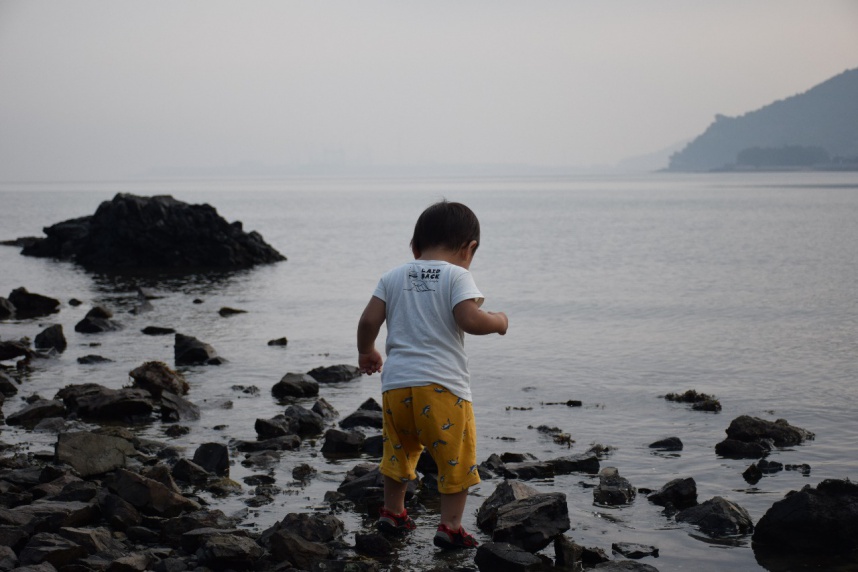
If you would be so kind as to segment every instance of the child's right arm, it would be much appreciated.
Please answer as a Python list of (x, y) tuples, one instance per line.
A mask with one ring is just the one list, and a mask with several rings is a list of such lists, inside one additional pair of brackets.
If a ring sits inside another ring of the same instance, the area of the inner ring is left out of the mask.
[(375, 341), (386, 316), (386, 307), (385, 302), (374, 296), (370, 300), (360, 318), (357, 331), (357, 343), (359, 355), (359, 369), (361, 373), (371, 374), (381, 371), (383, 359), (381, 355), (375, 348)]
[(454, 307), (453, 312), (455, 320), (458, 326), (465, 332), (472, 335), (482, 335), (494, 333), (504, 335), (508, 328), (508, 319), (505, 313), (501, 312), (487, 312), (480, 309), (475, 300), (471, 299), (462, 301)]

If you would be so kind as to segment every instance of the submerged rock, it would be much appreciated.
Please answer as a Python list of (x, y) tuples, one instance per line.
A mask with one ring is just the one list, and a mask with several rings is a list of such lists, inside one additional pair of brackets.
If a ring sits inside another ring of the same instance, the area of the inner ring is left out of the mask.
[(721, 538), (748, 534), (754, 530), (753, 522), (747, 511), (738, 505), (721, 497), (717, 496), (700, 504), (681, 511), (675, 517), (677, 521), (693, 524), (706, 534), (715, 538)]
[(847, 480), (827, 479), (818, 484), (816, 488), (807, 485), (799, 491), (790, 492), (782, 500), (775, 502), (759, 521), (752, 537), (755, 552), (762, 550), (772, 550), (781, 552), (815, 554), (821, 552), (851, 553), (858, 550), (858, 484)]
[(227, 223), (211, 205), (190, 205), (167, 195), (144, 197), (120, 193), (111, 200), (102, 203), (93, 215), (60, 222), (44, 229), (46, 237), (31, 241), (21, 250), (24, 255), (72, 260), (89, 269), (167, 269), (183, 271), (195, 271), (208, 268), (217, 269), (249, 268), (255, 265), (283, 261), (285, 257), (264, 241), (257, 232), (245, 233), (240, 222)]

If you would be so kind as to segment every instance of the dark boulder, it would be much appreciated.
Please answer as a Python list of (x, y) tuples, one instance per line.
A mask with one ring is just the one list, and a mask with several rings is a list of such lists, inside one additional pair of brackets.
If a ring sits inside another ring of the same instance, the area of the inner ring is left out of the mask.
[(184, 420), (199, 420), (201, 415), (200, 408), (196, 405), (178, 395), (169, 391), (163, 390), (160, 396), (160, 412), (162, 421), (172, 422)]
[(539, 494), (538, 490), (517, 480), (505, 480), (499, 484), (488, 498), (483, 503), (479, 509), (477, 515), (477, 524), (480, 529), (490, 534), (494, 530), (496, 523), (498, 510), (503, 506), (511, 502)]
[(18, 393), (18, 390), (14, 382), (0, 369), (0, 403), (2, 403), (4, 397), (12, 397)]
[(23, 357), (28, 359), (36, 356), (35, 352), (29, 348), (26, 344), (20, 341), (0, 341), (0, 361), (14, 359), (18, 357)]
[(254, 564), (264, 556), (264, 550), (253, 540), (240, 534), (231, 534), (219, 533), (207, 537), (195, 553), (200, 563), (217, 570), (229, 569), (234, 570), (249, 570), (254, 569)]
[(150, 393), (140, 389), (126, 388), (115, 390), (96, 384), (69, 385), (57, 392), (56, 398), (62, 400), (69, 410), (86, 419), (134, 421), (148, 419), (155, 408)]
[(356, 455), (362, 453), (364, 444), (366, 437), (363, 433), (356, 431), (350, 431), (348, 432), (335, 429), (328, 429), (324, 436), (324, 443), (320, 451), (326, 455)]
[(107, 477), (104, 481), (109, 490), (145, 514), (163, 517), (173, 517), (186, 512), (199, 510), (200, 506), (197, 502), (172, 491), (169, 487), (158, 481), (144, 477), (125, 469), (119, 469)]
[(81, 333), (102, 333), (121, 329), (121, 325), (112, 319), (113, 315), (111, 311), (101, 306), (97, 306), (90, 309), (83, 319), (75, 325), (75, 331)]
[(726, 431), (728, 438), (744, 442), (757, 442), (768, 439), (777, 447), (787, 447), (801, 444), (806, 440), (814, 440), (814, 434), (807, 430), (792, 426), (785, 420), (779, 419), (773, 422), (745, 415), (733, 420)]
[(821, 552), (852, 553), (858, 550), (858, 484), (847, 480), (828, 479), (819, 483), (816, 488), (807, 485), (799, 491), (790, 492), (781, 500), (774, 503), (758, 522), (752, 538), (755, 552), (767, 550), (794, 553), (817, 554)]
[(78, 357), (77, 360), (78, 363), (84, 365), (94, 365), (104, 363), (109, 363), (114, 360), (97, 355), (93, 354), (89, 354), (87, 355)]
[(649, 501), (657, 505), (679, 509), (687, 508), (697, 504), (697, 494), (696, 483), (694, 479), (690, 478), (679, 478), (671, 480), (658, 491), (651, 494), (647, 497)]
[(303, 437), (313, 436), (321, 434), (324, 430), (325, 426), (325, 420), (318, 414), (299, 405), (291, 405), (284, 411), (283, 415), (292, 422), (297, 424), (297, 434)]
[(383, 427), (383, 413), (379, 410), (367, 409), (359, 408), (351, 414), (342, 419), (339, 424), (342, 429), (351, 429), (357, 427), (366, 427), (380, 429)]
[(82, 431), (81, 432), (59, 433), (55, 449), (55, 457), (58, 462), (66, 463), (75, 469), (79, 475), (85, 478), (95, 475), (103, 474), (126, 466), (128, 457), (136, 455), (137, 451), (128, 441), (119, 437)]
[(755, 442), (747, 442), (728, 438), (715, 445), (715, 451), (717, 455), (727, 458), (738, 459), (758, 459), (765, 456), (772, 451), (772, 445), (770, 440), (763, 440)]
[(44, 419), (52, 417), (64, 417), (67, 413), (66, 408), (62, 402), (57, 400), (52, 400), (38, 399), (19, 410), (9, 415), (6, 419), (6, 425), (19, 425), (28, 428), (32, 428)]
[(754, 530), (753, 522), (747, 511), (740, 506), (722, 497), (717, 496), (698, 505), (683, 510), (676, 514), (676, 520), (680, 522), (687, 522), (697, 527), (703, 532), (711, 537), (718, 538), (737, 536), (747, 534)]
[(683, 448), (683, 444), (679, 437), (674, 436), (659, 440), (650, 444), (649, 448), (665, 451), (681, 451)]
[(212, 346), (199, 340), (194, 337), (176, 333), (174, 344), (174, 358), (176, 366), (183, 365), (218, 365), (223, 362), (222, 358), (219, 358)]
[(8, 319), (15, 315), (15, 306), (8, 299), (4, 297), (0, 297), (0, 320)]
[(58, 324), (54, 324), (46, 328), (35, 337), (33, 346), (37, 349), (54, 349), (58, 352), (64, 352), (67, 347), (67, 341), (64, 335), (62, 325)]
[(479, 546), (474, 559), (480, 572), (538, 572), (544, 569), (542, 560), (536, 555), (508, 542), (488, 542)]
[(319, 383), (328, 383), (347, 382), (359, 378), (361, 375), (359, 369), (355, 366), (342, 364), (315, 368), (307, 373)]
[(24, 247), (21, 254), (72, 260), (89, 269), (167, 269), (191, 272), (206, 268), (219, 269), (248, 268), (258, 264), (278, 262), (286, 259), (255, 232), (245, 233), (240, 222), (228, 223), (209, 205), (190, 205), (166, 195), (147, 197), (119, 193), (110, 201), (102, 202), (93, 215), (61, 222), (44, 229), (46, 237)]
[(319, 395), (319, 383), (310, 375), (298, 373), (288, 373), (283, 376), (279, 382), (272, 386), (271, 393), (276, 399), (292, 398), (313, 397)]
[(260, 418), (255, 421), (254, 427), (257, 433), (258, 439), (262, 440), (297, 434), (299, 427), (299, 423), (296, 417), (291, 417), (287, 418), (285, 415), (281, 414), (269, 419), (264, 419)]
[(215, 443), (211, 442), (201, 444), (194, 453), (193, 462), (214, 474), (221, 476), (228, 475), (230, 463), (229, 458), (229, 452), (227, 446), (221, 443)]
[(182, 374), (168, 367), (165, 363), (157, 361), (148, 361), (129, 372), (129, 376), (132, 378), (134, 386), (146, 390), (156, 398), (160, 397), (162, 391), (167, 391), (177, 395), (184, 395), (188, 393), (189, 385)]
[(612, 543), (612, 552), (616, 553), (628, 558), (637, 560), (648, 556), (659, 557), (659, 549), (655, 547), (651, 546), (634, 543), (619, 542), (617, 543)]
[(598, 486), (593, 489), (594, 504), (601, 505), (613, 506), (630, 504), (634, 499), (636, 495), (636, 489), (630, 484), (628, 480), (621, 476), (615, 467), (606, 467), (600, 471), (599, 476), (600, 481)]
[(48, 563), (57, 568), (61, 568), (80, 558), (87, 556), (87, 552), (85, 548), (76, 543), (66, 539), (56, 533), (40, 532), (32, 537), (19, 555), (19, 564), (24, 567)]
[(176, 332), (174, 329), (170, 328), (154, 326), (147, 326), (141, 330), (143, 334), (151, 336), (155, 336), (175, 334)]
[(495, 526), (491, 539), (496, 542), (508, 542), (530, 552), (535, 552), (544, 548), (556, 537), (570, 528), (568, 509), (565, 493), (556, 492), (539, 494), (513, 501), (498, 508)]
[(15, 316), (18, 318), (30, 318), (49, 315), (58, 311), (60, 303), (59, 300), (39, 294), (29, 292), (23, 287), (19, 287), (10, 293), (8, 300), (15, 309)]

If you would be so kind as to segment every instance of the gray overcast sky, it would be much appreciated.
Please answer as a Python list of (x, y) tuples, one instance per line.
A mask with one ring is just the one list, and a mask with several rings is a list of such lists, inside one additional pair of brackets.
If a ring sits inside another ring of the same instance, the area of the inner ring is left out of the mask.
[(805, 90), (845, 70), (858, 67), (858, 3), (854, 0), (583, 1), (567, 0), (434, 0), (430, 1), (344, 0), (269, 1), (191, 0), (0, 0), (0, 181), (112, 179), (132, 176), (167, 167), (209, 168), (251, 162), (276, 166), (335, 160), (350, 164), (480, 163), (584, 166), (615, 163), (626, 157), (660, 150), (700, 134), (717, 114), (739, 115)]

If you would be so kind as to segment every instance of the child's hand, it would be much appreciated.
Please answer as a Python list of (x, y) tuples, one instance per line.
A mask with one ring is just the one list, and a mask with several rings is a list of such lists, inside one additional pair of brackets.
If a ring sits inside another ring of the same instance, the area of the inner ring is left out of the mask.
[(508, 327), (508, 318), (504, 312), (488, 312), (488, 314), (496, 317), (499, 321), (501, 325), (497, 333), (504, 336), (507, 331)]
[(364, 374), (371, 375), (374, 373), (381, 372), (383, 360), (381, 355), (377, 350), (373, 350), (372, 352), (364, 354), (359, 354), (359, 371)]

